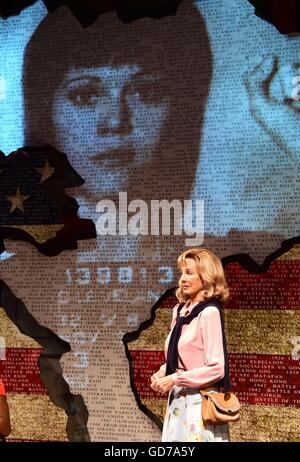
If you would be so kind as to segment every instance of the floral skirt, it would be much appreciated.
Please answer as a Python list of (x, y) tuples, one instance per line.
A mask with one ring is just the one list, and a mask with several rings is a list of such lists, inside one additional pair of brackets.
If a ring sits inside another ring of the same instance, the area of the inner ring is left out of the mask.
[[(199, 388), (185, 388), (174, 385), (173, 389), (169, 393), (168, 404), (164, 421), (162, 436), (162, 442), (230, 442), (229, 424), (215, 425), (204, 424), (201, 417), (202, 396), (199, 392)], [(212, 388), (208, 391), (218, 391)]]

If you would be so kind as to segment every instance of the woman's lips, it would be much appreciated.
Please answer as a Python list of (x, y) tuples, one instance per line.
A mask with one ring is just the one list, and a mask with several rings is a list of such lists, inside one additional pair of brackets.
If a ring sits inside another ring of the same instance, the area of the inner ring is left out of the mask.
[(131, 150), (127, 150), (121, 151), (120, 150), (116, 151), (110, 150), (112, 151), (105, 151), (97, 154), (90, 157), (90, 160), (98, 164), (102, 164), (105, 167), (109, 167), (111, 168), (116, 167), (120, 168), (121, 167), (125, 167), (129, 164), (133, 163), (135, 156), (135, 152)]

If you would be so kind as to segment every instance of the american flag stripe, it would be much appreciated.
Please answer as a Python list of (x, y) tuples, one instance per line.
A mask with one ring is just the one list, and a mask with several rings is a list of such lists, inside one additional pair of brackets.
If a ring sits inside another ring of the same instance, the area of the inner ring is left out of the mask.
[[(288, 356), (282, 355), (269, 355), (229, 354), (229, 362), (233, 389), (238, 391), (239, 398), (241, 402), (251, 404), (269, 404), (271, 403), (280, 405), (300, 407), (300, 396), (299, 391), (300, 387), (299, 366), (299, 361), (295, 360)], [(135, 381), (138, 393), (140, 397), (150, 399), (154, 398), (161, 399), (165, 399), (165, 397), (153, 391), (150, 387), (150, 375), (157, 371), (160, 364), (158, 358), (163, 359), (163, 352), (147, 352), (131, 351), (132, 360), (135, 373)]]
[(0, 308), (0, 336), (2, 340), (1, 343), (1, 348), (6, 347), (5, 348), (40, 348), (40, 345), (33, 339), (27, 336), (22, 334), (18, 329), (16, 325), (10, 320), (3, 308)]
[(270, 442), (285, 441), (300, 441), (299, 427), (300, 411), (300, 407), (291, 407), (272, 405), (250, 405), (244, 404), (242, 407), (242, 417), (236, 424), (230, 424), (230, 432), (231, 440), (236, 442), (255, 441), (262, 442), (266, 441)]
[(6, 348), (6, 352), (5, 360), (0, 362), (0, 375), (5, 384), (6, 393), (18, 393), (27, 394), (44, 395), (48, 393), (39, 376), (38, 360), (42, 352), (42, 349), (22, 348)]
[(299, 282), (300, 272), (300, 259), (296, 260), (278, 259), (272, 263), (270, 267), (266, 272), (253, 274), (236, 262), (226, 265), (225, 272), (227, 281), (230, 288), (231, 299), (229, 304), (230, 309), (273, 310), (300, 310), (300, 286)]
[(56, 406), (51, 402), (46, 389), (41, 381), (39, 374), (38, 360), (41, 354), (42, 350), (39, 344), (32, 339), (20, 333), (18, 329), (6, 314), (4, 310), (0, 308), (0, 336), (5, 343), (5, 349), (1, 350), (0, 371), (0, 376), (3, 380), (5, 387), (10, 411), (12, 430), (7, 441), (69, 441), (66, 432), (67, 416), (64, 410)]
[[(234, 310), (224, 309), (225, 319), (226, 335), (229, 353), (235, 353), (270, 354), (291, 355), (293, 350), (293, 338), (300, 334), (300, 311), (288, 310), (272, 310), (272, 322), (270, 322), (270, 310)], [(154, 324), (146, 330), (142, 331), (138, 339), (130, 342), (130, 350), (151, 351), (163, 351), (165, 339), (170, 329), (171, 315), (171, 310), (166, 308), (156, 310), (156, 316)], [(263, 335), (259, 334), (263, 331)]]
[(46, 441), (68, 441), (66, 432), (67, 416), (63, 410), (55, 406), (50, 400), (49, 396), (21, 394), (9, 394), (7, 396), (11, 419), (12, 432), (9, 436), (8, 440)]

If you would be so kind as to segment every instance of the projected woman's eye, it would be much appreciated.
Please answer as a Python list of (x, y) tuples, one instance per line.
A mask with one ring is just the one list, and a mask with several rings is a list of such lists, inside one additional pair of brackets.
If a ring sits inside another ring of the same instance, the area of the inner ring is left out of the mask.
[(69, 87), (67, 91), (67, 99), (75, 106), (80, 108), (89, 107), (94, 107), (100, 100), (104, 95), (103, 91), (99, 85), (83, 84), (78, 84)]
[(147, 105), (151, 105), (151, 104), (155, 105), (161, 103), (164, 99), (164, 95), (159, 84), (158, 80), (154, 81), (148, 80), (138, 80), (132, 82), (127, 90), (127, 94), (129, 94), (137, 99), (138, 101)]
[(88, 88), (84, 88), (84, 89), (81, 88), (79, 89), (72, 90), (68, 92), (68, 99), (76, 106), (92, 106), (97, 102), (98, 96), (97, 92), (93, 89)]

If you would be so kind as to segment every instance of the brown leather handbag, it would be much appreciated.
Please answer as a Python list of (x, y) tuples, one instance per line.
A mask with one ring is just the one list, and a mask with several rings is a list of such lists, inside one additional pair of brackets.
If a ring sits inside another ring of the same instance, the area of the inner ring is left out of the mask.
[(0, 437), (1, 435), (5, 437), (9, 435), (11, 431), (10, 420), (9, 408), (8, 407), (6, 396), (2, 395), (0, 395)]
[(240, 410), (241, 406), (238, 399), (236, 395), (230, 392), (223, 393), (221, 392), (211, 392), (204, 390), (200, 390), (202, 397), (202, 418), (203, 422), (207, 424), (218, 425), (224, 424), (228, 422), (236, 422), (240, 417)]

